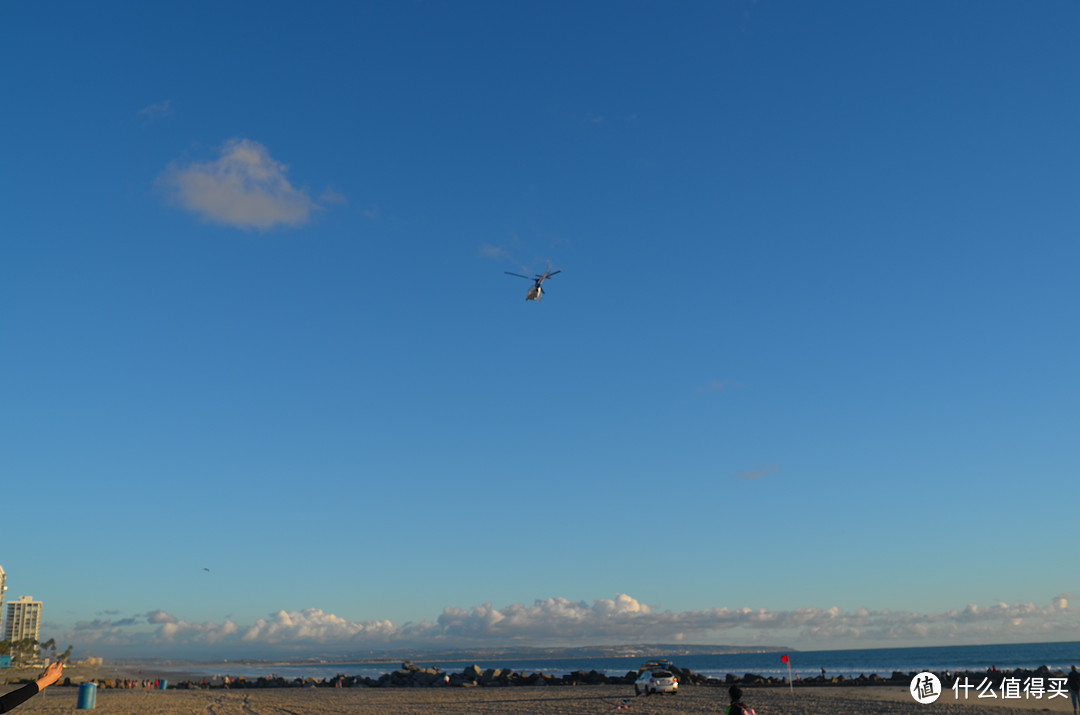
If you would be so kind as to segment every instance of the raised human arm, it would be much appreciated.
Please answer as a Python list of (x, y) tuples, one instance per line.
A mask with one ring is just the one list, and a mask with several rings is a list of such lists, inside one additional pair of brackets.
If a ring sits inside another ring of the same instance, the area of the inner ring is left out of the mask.
[(0, 697), (0, 713), (5, 713), (17, 707), (49, 685), (53, 684), (62, 676), (63, 665), (58, 661), (49, 665), (41, 676), (36, 680)]

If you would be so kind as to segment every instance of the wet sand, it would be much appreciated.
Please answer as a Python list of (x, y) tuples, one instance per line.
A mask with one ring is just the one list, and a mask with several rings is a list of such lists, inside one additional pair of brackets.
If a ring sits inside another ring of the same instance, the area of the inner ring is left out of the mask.
[[(602, 685), (569, 687), (411, 688), (297, 688), (230, 690), (175, 690), (157, 691), (97, 689), (94, 710), (76, 711), (78, 687), (53, 686), (19, 707), (19, 715), (69, 715), (82, 712), (95, 715), (422, 715), (442, 713), (461, 715), (579, 715), (598, 713), (620, 713), (650, 715), (690, 715), (724, 713), (728, 704), (726, 688), (687, 686), (676, 696), (634, 696), (629, 686)], [(1067, 698), (956, 701), (951, 691), (931, 705), (919, 705), (904, 688), (882, 686), (878, 687), (828, 687), (796, 689), (793, 695), (784, 688), (748, 688), (744, 700), (761, 715), (893, 715), (901, 713), (933, 713), (950, 715), (1030, 715), (1034, 712), (1072, 713)], [(0, 693), (14, 688), (0, 685)]]

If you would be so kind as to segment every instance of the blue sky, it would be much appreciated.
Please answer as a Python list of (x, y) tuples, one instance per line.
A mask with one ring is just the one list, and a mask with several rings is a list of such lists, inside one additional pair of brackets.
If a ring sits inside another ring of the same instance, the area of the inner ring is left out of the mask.
[[(354, 653), (386, 648), (665, 642), (772, 644), (811, 649), (1080, 639), (1070, 497), (1080, 476), (1077, 303), (1079, 7), (1069, 3), (730, 2), (6, 3), (0, 11), (0, 66), (6, 67), (0, 182), (0, 460), (8, 599), (30, 594), (45, 603), (43, 635), (104, 656)], [(528, 284), (503, 272), (540, 273), (548, 263), (560, 270), (540, 303), (524, 302)]]

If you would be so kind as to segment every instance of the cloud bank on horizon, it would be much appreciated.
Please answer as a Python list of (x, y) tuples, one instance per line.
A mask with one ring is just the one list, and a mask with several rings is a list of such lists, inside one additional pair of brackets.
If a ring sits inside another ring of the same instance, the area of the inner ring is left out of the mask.
[(232, 621), (192, 623), (160, 610), (124, 619), (81, 622), (63, 636), (82, 651), (146, 656), (154, 654), (248, 655), (253, 657), (269, 653), (308, 654), (389, 649), (439, 650), (483, 647), (605, 645), (683, 642), (697, 644), (775, 645), (828, 648), (858, 640), (868, 643), (902, 645), (914, 638), (957, 643), (979, 643), (1051, 640), (1063, 632), (1075, 632), (1080, 614), (1069, 604), (1072, 594), (1057, 595), (1046, 606), (1032, 603), (973, 605), (928, 615), (907, 611), (807, 607), (784, 611), (726, 607), (678, 612), (658, 611), (623, 593), (611, 600), (573, 601), (559, 597), (539, 599), (529, 606), (517, 603), (498, 610), (488, 603), (465, 609), (447, 606), (436, 620), (396, 626), (387, 620), (353, 621), (313, 608), (297, 611), (281, 610), (244, 627)]

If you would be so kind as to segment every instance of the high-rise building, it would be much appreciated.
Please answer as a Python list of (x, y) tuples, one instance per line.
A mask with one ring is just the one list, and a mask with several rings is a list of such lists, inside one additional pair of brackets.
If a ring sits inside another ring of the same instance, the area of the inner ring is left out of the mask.
[(0, 615), (3, 615), (3, 610), (4, 594), (7, 588), (6, 585), (6, 575), (2, 567), (0, 567)]
[(7, 603), (7, 616), (4, 626), (4, 640), (12, 642), (29, 638), (37, 640), (39, 636), (41, 619), (42, 603), (35, 601), (29, 596), (22, 596), (16, 601)]

